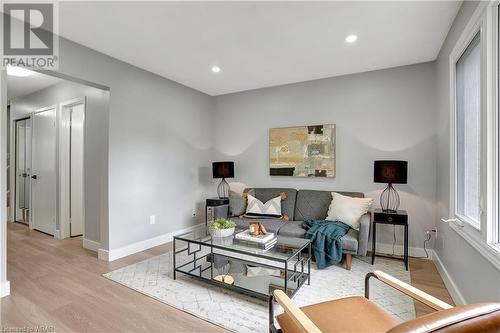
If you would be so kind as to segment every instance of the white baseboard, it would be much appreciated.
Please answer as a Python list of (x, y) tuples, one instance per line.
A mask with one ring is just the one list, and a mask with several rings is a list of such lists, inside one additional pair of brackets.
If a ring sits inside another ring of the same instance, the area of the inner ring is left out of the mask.
[(452, 279), (451, 275), (449, 273), (446, 269), (438, 254), (435, 251), (433, 255), (433, 260), (440, 275), (447, 289), (455, 304), (456, 305), (463, 305), (467, 304), (465, 299)]
[(7, 281), (0, 282), (0, 298), (10, 295), (10, 281), (7, 280)]
[(109, 251), (104, 249), (98, 249), (98, 258), (99, 260), (108, 261), (112, 261), (110, 260), (109, 259)]
[(83, 241), (83, 247), (86, 249), (96, 252), (98, 252), (98, 251), (100, 247), (100, 243), (87, 239), (84, 238)]
[[(378, 253), (392, 255), (392, 244), (382, 243), (377, 242), (376, 247), (376, 252)], [(426, 259), (426, 254), (423, 248), (409, 247), (408, 250), (410, 257), (422, 258)], [(394, 245), (394, 254), (399, 256), (403, 256), (404, 250), (402, 245)], [(432, 259), (433, 251), (429, 249), (426, 249), (429, 255), (428, 259)], [(371, 244), (369, 244), (368, 250), (371, 251)]]
[(169, 242), (173, 241), (173, 237), (176, 235), (193, 231), (204, 226), (204, 223), (203, 223), (180, 230), (174, 232), (168, 233), (121, 247), (116, 249), (107, 250), (103, 249), (98, 249), (98, 258), (102, 260), (108, 261), (112, 261), (137, 253)]

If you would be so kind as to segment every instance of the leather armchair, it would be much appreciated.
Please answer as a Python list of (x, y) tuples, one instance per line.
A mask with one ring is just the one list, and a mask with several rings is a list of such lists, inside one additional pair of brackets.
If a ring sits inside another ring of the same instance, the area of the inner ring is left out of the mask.
[[(305, 332), (309, 333), (330, 332), (360, 332), (415, 333), (439, 332), (446, 333), (456, 332), (461, 333), (500, 333), (500, 303), (483, 303), (454, 307), (381, 271), (376, 271), (368, 274), (365, 279), (365, 296), (350, 297), (297, 308), (282, 290), (275, 290), (270, 300), (270, 332), (282, 332), (286, 333)], [(383, 309), (369, 300), (369, 278), (375, 278), (409, 296), (433, 308), (436, 312), (403, 323), (399, 322)], [(274, 323), (274, 312), (273, 305), (275, 301), (281, 305), (285, 312), (276, 318), (281, 328), (277, 329)]]

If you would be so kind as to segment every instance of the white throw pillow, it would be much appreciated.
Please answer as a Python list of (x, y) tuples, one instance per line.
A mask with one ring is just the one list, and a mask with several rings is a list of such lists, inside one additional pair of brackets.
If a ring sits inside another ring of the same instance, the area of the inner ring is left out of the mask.
[(247, 204), (245, 216), (250, 217), (270, 217), (281, 218), (281, 196), (279, 196), (270, 200), (265, 203), (263, 203), (259, 200), (250, 194), (247, 194)]
[(372, 203), (373, 199), (369, 198), (356, 198), (345, 196), (335, 192), (332, 192), (332, 199), (326, 220), (333, 221), (339, 221), (344, 223), (348, 225), (355, 230), (359, 230), (360, 225), (359, 221), (362, 215), (367, 213)]

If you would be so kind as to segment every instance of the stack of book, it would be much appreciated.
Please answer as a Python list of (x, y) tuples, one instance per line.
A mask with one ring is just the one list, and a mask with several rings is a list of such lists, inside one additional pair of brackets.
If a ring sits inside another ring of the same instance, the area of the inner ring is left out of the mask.
[(246, 230), (236, 234), (234, 239), (235, 243), (243, 245), (251, 246), (259, 248), (265, 250), (272, 248), (277, 242), (277, 238), (274, 233), (261, 234), (256, 236), (251, 235), (250, 230)]

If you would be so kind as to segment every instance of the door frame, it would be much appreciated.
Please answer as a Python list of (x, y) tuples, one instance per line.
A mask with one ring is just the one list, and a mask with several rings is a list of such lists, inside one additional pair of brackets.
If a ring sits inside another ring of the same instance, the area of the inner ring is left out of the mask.
[[(31, 156), (32, 154), (31, 163), (31, 176), (33, 176), (33, 154), (34, 150), (33, 137), (33, 133), (36, 126), (36, 122), (34, 120), (36, 114), (50, 110), (54, 109), (56, 116), (56, 136), (55, 159), (54, 164), (56, 168), (55, 172), (56, 174), (56, 182), (58, 178), (58, 162), (57, 164), (59, 158), (58, 153), (58, 132), (57, 125), (58, 113), (57, 104), (53, 105), (49, 106), (38, 109), (31, 113), (32, 123), (31, 148)], [(35, 218), (36, 214), (33, 208), (33, 180), (30, 176), (30, 201), (32, 209), (30, 223), (30, 229), (35, 229)], [(56, 186), (56, 192), (55, 194), (56, 204), (54, 236), (55, 238), (59, 238), (59, 232), (58, 227), (59, 217), (57, 213), (59, 203), (57, 189), (57, 184)]]
[[(18, 223), (17, 218), (17, 203), (18, 199), (17, 194), (17, 180), (18, 142), (18, 131), (17, 124), (19, 121), (32, 120), (31, 114), (20, 118), (13, 120), (14, 126), (14, 152), (13, 156), (14, 162), (14, 169), (10, 171), (13, 172), (14, 178), (13, 176), (14, 181), (11, 184), (11, 188), (13, 189), (11, 202), (14, 203), (12, 211), (13, 213), (13, 221)], [(30, 172), (28, 181), (30, 185), (29, 190), (30, 206), (31, 204), (31, 162), (29, 166)], [(29, 228), (33, 230), (31, 215), (30, 213), (30, 217), (28, 221)], [(12, 165), (12, 155), (11, 157), (11, 167)], [(31, 132), (29, 140), (31, 141)], [(31, 148), (29, 154), (31, 155)], [(30, 163), (31, 161), (31, 156), (30, 157)], [(32, 144), (32, 142), (29, 143)]]
[(62, 158), (59, 158), (59, 196), (60, 200), (59, 209), (60, 218), (59, 233), (59, 238), (66, 238), (71, 237), (70, 230), (70, 188), (71, 184), (70, 173), (70, 155), (71, 149), (70, 132), (69, 113), (66, 112), (67, 108), (79, 104), (83, 104), (83, 146), (84, 148), (82, 153), (83, 157), (83, 163), (82, 168), (83, 172), (82, 189), (83, 204), (82, 202), (83, 234), (83, 239), (85, 239), (85, 228), (86, 224), (85, 215), (85, 161), (86, 121), (86, 97), (84, 96), (59, 103), (60, 118), (59, 125), (59, 156)]

